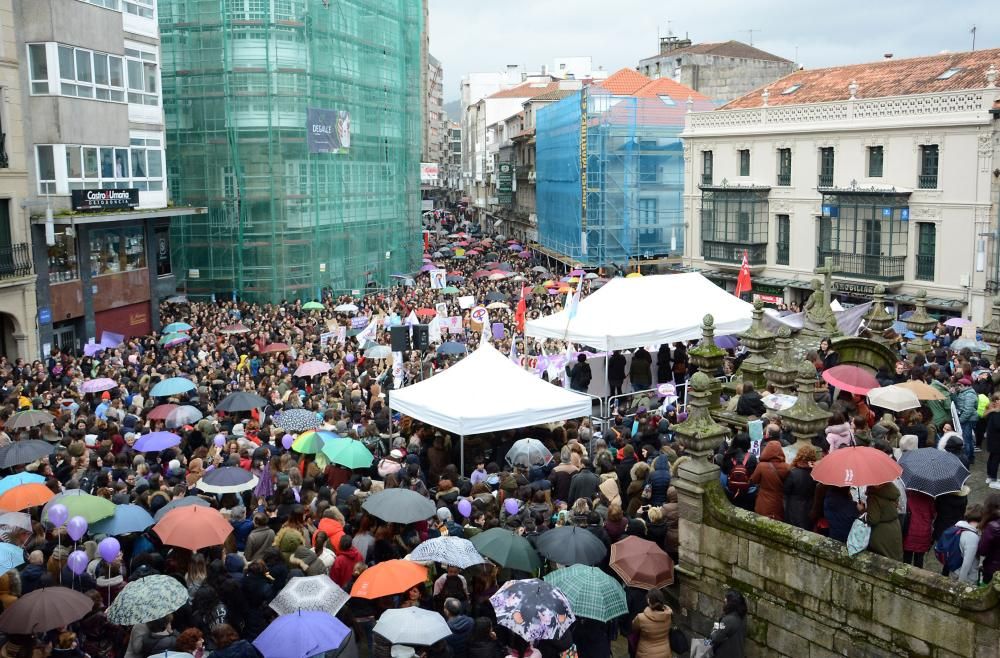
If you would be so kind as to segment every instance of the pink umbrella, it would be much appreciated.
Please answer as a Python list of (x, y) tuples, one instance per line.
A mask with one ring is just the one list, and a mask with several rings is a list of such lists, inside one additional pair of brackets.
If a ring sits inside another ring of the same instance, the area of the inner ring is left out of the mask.
[(570, 271), (570, 275), (573, 276), (581, 276), (585, 275), (585, 271), (581, 269), (574, 269)]
[(152, 409), (147, 416), (150, 419), (165, 420), (171, 412), (178, 408), (179, 405), (175, 404), (162, 404)]
[(250, 331), (250, 329), (241, 323), (237, 323), (223, 327), (220, 331), (220, 333), (227, 334), (235, 334), (246, 333)]
[(325, 373), (331, 370), (331, 365), (321, 361), (313, 360), (301, 364), (294, 372), (295, 376), (304, 377), (309, 377)]
[(479, 270), (473, 273), (472, 278), (477, 279), (485, 278), (490, 276), (491, 272), (484, 270)]
[(272, 353), (285, 352), (291, 349), (289, 345), (279, 342), (266, 345), (261, 351), (261, 353)]
[(181, 335), (165, 343), (164, 347), (169, 349), (185, 343), (191, 340), (190, 336), (185, 335)]
[(532, 255), (530, 251), (523, 251), (518, 254), (520, 258), (522, 258), (526, 259), (531, 258)]
[(100, 378), (85, 381), (81, 387), (82, 392), (87, 393), (95, 393), (110, 390), (116, 387), (117, 383), (113, 379), (107, 378)]
[(427, 272), (432, 270), (437, 269), (435, 265), (431, 263), (429, 263), (422, 266), (419, 271), (422, 272)]

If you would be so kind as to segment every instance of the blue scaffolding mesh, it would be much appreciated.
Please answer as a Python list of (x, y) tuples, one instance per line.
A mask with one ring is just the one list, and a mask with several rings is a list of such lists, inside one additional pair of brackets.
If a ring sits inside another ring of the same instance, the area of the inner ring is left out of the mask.
[[(673, 98), (667, 95), (643, 97), (613, 95), (596, 86), (538, 110), (536, 139), (537, 203), (540, 244), (570, 257), (587, 266), (626, 263), (629, 259), (681, 255), (684, 247), (683, 212), (683, 182), (684, 162), (681, 138), (687, 107), (686, 99)], [(583, 216), (581, 173), (584, 162), (585, 155), (587, 188), (585, 222)], [(695, 101), (693, 110), (710, 109), (714, 106), (706, 101)], [(586, 124), (586, 141), (581, 140), (581, 127)], [(582, 106), (586, 105), (586, 118), (582, 118)]]

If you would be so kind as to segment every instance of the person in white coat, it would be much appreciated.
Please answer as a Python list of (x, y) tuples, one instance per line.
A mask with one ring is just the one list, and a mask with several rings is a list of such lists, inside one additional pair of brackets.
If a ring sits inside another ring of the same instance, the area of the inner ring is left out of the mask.
[(961, 582), (968, 583), (974, 586), (979, 585), (980, 569), (980, 559), (977, 553), (980, 536), (979, 527), (982, 515), (982, 507), (977, 504), (969, 506), (964, 516), (964, 520), (957, 522), (956, 527), (966, 530), (959, 535), (959, 547), (962, 557), (962, 566), (951, 574)]

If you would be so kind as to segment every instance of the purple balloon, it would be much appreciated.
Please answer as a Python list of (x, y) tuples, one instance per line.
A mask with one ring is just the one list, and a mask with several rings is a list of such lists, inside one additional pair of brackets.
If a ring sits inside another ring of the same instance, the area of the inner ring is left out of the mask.
[(88, 527), (88, 522), (83, 516), (73, 516), (67, 523), (67, 531), (70, 537), (74, 541), (78, 541), (86, 534)]
[(472, 515), (472, 505), (468, 500), (462, 499), (457, 503), (457, 507), (458, 511), (463, 517), (468, 518)]
[(217, 434), (214, 438), (213, 442), (215, 446), (220, 448), (224, 446), (226, 442), (224, 434)]
[(98, 551), (103, 560), (108, 563), (113, 562), (118, 556), (121, 550), (120, 544), (118, 540), (112, 537), (107, 537), (98, 544)]
[[(82, 574), (87, 568), (89, 561), (87, 554), (81, 550), (75, 550), (67, 557), (67, 563), (71, 571), (78, 576)], [(73, 517), (77, 519), (82, 517)]]
[(352, 353), (347, 353), (344, 358), (345, 363), (353, 363), (355, 360), (355, 355)]
[(514, 515), (518, 513), (519, 509), (518, 501), (513, 498), (508, 498), (504, 504), (504, 508), (506, 512), (510, 515)]
[(289, 434), (284, 434), (281, 441), (284, 449), (290, 450), (294, 442), (294, 437)]
[(65, 524), (68, 518), (68, 509), (63, 505), (58, 503), (50, 506), (48, 513), (48, 519), (51, 524), (57, 528)]

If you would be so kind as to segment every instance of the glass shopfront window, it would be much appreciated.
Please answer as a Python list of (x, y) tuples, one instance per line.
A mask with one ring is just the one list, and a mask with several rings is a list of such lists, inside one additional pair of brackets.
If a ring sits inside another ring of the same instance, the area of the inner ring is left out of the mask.
[(54, 284), (79, 279), (79, 268), (75, 236), (67, 236), (66, 229), (55, 231), (55, 243), (48, 248), (48, 266), (50, 283)]
[(91, 276), (98, 276), (142, 269), (146, 267), (145, 245), (142, 227), (124, 227), (93, 230), (90, 235)]

